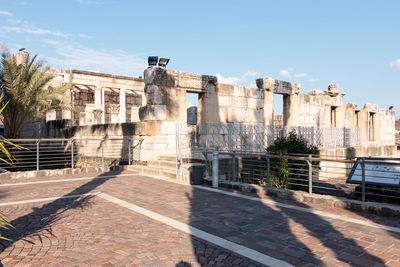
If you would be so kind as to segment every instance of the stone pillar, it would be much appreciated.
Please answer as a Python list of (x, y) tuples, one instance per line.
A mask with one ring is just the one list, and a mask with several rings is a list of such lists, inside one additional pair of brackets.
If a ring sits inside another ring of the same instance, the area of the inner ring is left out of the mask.
[(265, 126), (269, 126), (273, 125), (274, 115), (274, 101), (273, 96), (274, 94), (275, 80), (271, 78), (267, 77), (267, 78), (258, 79), (256, 80), (256, 84), (258, 89), (263, 91), (264, 99), (263, 108), (264, 124)]
[[(62, 111), (62, 119), (67, 119), (71, 120), (72, 118), (72, 111), (67, 109), (63, 110)], [(68, 101), (72, 101), (71, 96), (72, 98), (72, 94), (71, 90), (67, 90), (69, 91), (65, 92), (66, 97), (70, 100)]]
[[(72, 111), (67, 109), (68, 110), (62, 110), (62, 119), (67, 119), (71, 120), (72, 118)], [(64, 73), (63, 76), (63, 80), (64, 84), (68, 83), (72, 83), (72, 79), (71, 74)], [(71, 90), (68, 90), (65, 94), (67, 98), (70, 102), (72, 105), (72, 94)]]
[(102, 112), (101, 114), (102, 124), (105, 124), (105, 90), (102, 86), (101, 88), (101, 100)]
[(283, 126), (297, 126), (299, 114), (298, 110), (299, 100), (300, 84), (277, 80), (268, 77), (255, 80), (259, 89), (264, 89), (264, 107), (265, 125), (272, 125), (274, 119), (273, 116), (273, 94), (280, 94), (284, 96), (283, 111)]
[(121, 88), (120, 91), (120, 95), (119, 93), (120, 98), (119, 103), (120, 101), (119, 112), (119, 119), (120, 123), (125, 123), (126, 121), (126, 92), (125, 88)]
[(53, 109), (46, 112), (46, 123), (47, 121), (56, 120), (56, 110)]
[(289, 95), (284, 95), (283, 100), (283, 125), (287, 127), (296, 126), (300, 125), (299, 124), (299, 95), (297, 94), (293, 94)]
[(102, 105), (102, 89), (100, 87), (96, 87), (95, 90), (94, 97), (95, 102), (95, 106), (100, 109), (101, 109)]
[(263, 116), (264, 114), (264, 125), (267, 126), (273, 125), (274, 115), (274, 99), (273, 95), (274, 95), (273, 91), (267, 90), (265, 90), (264, 93)]
[[(139, 114), (140, 120), (145, 122), (154, 121), (163, 121), (167, 120), (167, 102), (175, 101), (175, 99), (171, 99), (172, 97), (168, 91), (175, 90), (174, 85), (173, 78), (168, 76), (166, 70), (159, 68), (152, 67), (154, 68), (149, 68), (144, 71), (144, 76), (145, 86), (144, 91), (146, 98), (147, 102), (145, 106), (139, 108)], [(172, 120), (175, 118), (171, 118)]]
[(120, 116), (120, 105), (116, 104), (111, 104), (109, 108), (110, 108), (110, 113), (111, 119), (110, 117), (111, 123), (120, 123), (122, 122)]

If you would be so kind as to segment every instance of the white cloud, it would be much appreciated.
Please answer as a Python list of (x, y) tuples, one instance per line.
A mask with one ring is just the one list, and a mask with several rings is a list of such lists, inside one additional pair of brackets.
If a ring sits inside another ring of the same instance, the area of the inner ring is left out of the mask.
[(22, 22), (22, 20), (16, 19), (10, 19), (7, 21), (11, 24), (18, 24)]
[(307, 75), (307, 73), (297, 73), (299, 74), (294, 74), (294, 77), (300, 78), (308, 76)]
[(13, 15), (11, 12), (0, 10), (0, 15), (2, 15), (12, 17)]
[(251, 83), (246, 86), (252, 88), (257, 88), (256, 81), (252, 81)]
[(45, 57), (50, 66), (55, 67), (59, 67), (72, 69), (91, 70), (95, 70), (100, 72), (107, 73), (131, 76), (142, 76), (147, 66), (147, 61), (139, 56), (131, 54), (121, 50), (112, 51), (106, 50), (97, 50), (85, 47), (79, 44), (50, 40), (43, 40), (43, 42), (55, 49), (57, 56), (53, 57)]
[(290, 79), (291, 77), (291, 75), (288, 70), (281, 70), (279, 73), (279, 75), (285, 78), (286, 78)]
[(246, 77), (251, 76), (256, 76), (260, 75), (260, 73), (256, 71), (252, 71), (250, 70), (246, 72), (242, 75)]
[(78, 2), (80, 4), (84, 4), (95, 5), (99, 5), (104, 3), (102, 1), (90, 0), (76, 0), (76, 2)]
[(241, 80), (241, 78), (235, 77), (223, 77), (222, 75), (218, 74), (216, 74), (216, 76), (218, 80), (219, 83), (232, 84), (238, 84)]
[(41, 28), (37, 28), (33, 26), (24, 27), (8, 26), (2, 26), (2, 28), (5, 32), (9, 32), (22, 33), (33, 35), (51, 35), (59, 37), (67, 38), (68, 37), (72, 37), (73, 35), (49, 30)]
[(316, 82), (319, 80), (315, 78), (311, 78), (307, 80), (310, 82)]
[(390, 67), (400, 69), (400, 58), (399, 58), (394, 61), (390, 63)]
[(242, 76), (238, 77), (224, 77), (220, 74), (216, 74), (216, 76), (218, 80), (219, 83), (232, 84), (248, 85), (248, 84), (252, 85), (253, 84), (249, 81), (251, 78), (252, 77), (260, 75), (260, 73), (256, 71), (249, 70), (249, 71), (244, 72)]
[(8, 21), (12, 24), (18, 24), (22, 23), (22, 25), (18, 26), (1, 26), (0, 30), (7, 33), (16, 33), (20, 34), (37, 35), (43, 35), (54, 36), (64, 38), (78, 37), (81, 38), (91, 38), (91, 37), (85, 34), (76, 34), (64, 33), (47, 29), (41, 28), (39, 28), (25, 21), (17, 20), (10, 20)]

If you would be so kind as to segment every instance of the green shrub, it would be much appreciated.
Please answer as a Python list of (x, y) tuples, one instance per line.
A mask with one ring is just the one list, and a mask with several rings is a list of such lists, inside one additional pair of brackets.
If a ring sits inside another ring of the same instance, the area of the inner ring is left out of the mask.
[[(306, 190), (308, 187), (308, 163), (304, 160), (298, 160), (283, 158), (270, 158), (270, 175), (271, 185), (280, 188), (293, 189)], [(287, 137), (283, 137), (277, 138), (273, 144), (267, 148), (268, 152), (274, 155), (291, 155), (295, 156), (296, 154), (300, 156), (313, 155), (319, 155), (319, 151), (316, 146), (311, 145), (303, 138), (297, 135), (293, 129)], [(312, 161), (313, 167), (314, 170), (318, 168), (319, 162)]]

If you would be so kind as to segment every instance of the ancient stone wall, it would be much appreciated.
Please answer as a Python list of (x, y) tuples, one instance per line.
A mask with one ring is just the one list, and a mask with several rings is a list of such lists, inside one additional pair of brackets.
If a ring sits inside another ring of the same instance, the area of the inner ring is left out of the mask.
[(66, 93), (76, 108), (75, 112), (63, 111), (61, 116), (57, 116), (56, 111), (52, 111), (47, 114), (46, 120), (65, 119), (71, 119), (75, 125), (89, 125), (103, 123), (119, 123), (139, 121), (138, 112), (138, 107), (144, 105), (145, 101), (143, 91), (144, 84), (143, 79), (130, 77), (91, 72), (75, 70), (52, 69), (55, 77), (48, 86), (59, 86), (65, 83), (69, 83), (73, 84), (74, 89)]
[[(199, 93), (199, 103), (197, 115), (197, 124), (213, 124), (230, 123), (266, 126), (284, 126), (288, 129), (295, 126), (314, 127), (324, 129), (356, 128), (359, 132), (361, 149), (356, 150), (355, 156), (368, 156), (391, 155), (395, 144), (394, 111), (381, 109), (376, 105), (367, 103), (360, 109), (356, 104), (343, 102), (344, 94), (338, 91), (337, 85), (333, 84), (329, 85), (327, 90), (313, 90), (305, 94), (300, 94), (300, 84), (268, 78), (256, 79), (257, 88), (254, 88), (218, 83), (217, 77), (153, 67), (145, 70), (143, 79), (75, 70), (70, 71), (59, 69), (52, 70), (56, 76), (48, 86), (59, 86), (65, 83), (73, 83), (74, 89), (66, 94), (77, 107), (76, 112), (64, 111), (51, 111), (46, 116), (47, 121), (60, 119), (69, 120), (76, 125), (106, 125), (130, 122), (138, 122), (142, 130), (140, 135), (143, 139), (143, 157), (154, 158), (159, 153), (176, 154), (176, 123), (186, 123), (188, 119), (187, 102), (186, 97), (187, 93)], [(283, 95), (283, 113), (280, 119), (274, 112), (273, 94)], [(110, 126), (101, 134), (110, 135)], [(94, 134), (82, 131), (78, 136)], [(190, 117), (191, 122), (196, 121)]]

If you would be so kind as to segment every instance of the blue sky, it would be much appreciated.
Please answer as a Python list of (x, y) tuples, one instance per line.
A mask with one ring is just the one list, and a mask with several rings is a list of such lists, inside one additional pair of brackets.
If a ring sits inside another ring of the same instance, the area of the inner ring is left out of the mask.
[(345, 102), (356, 102), (361, 108), (366, 102), (376, 103), (385, 108), (395, 105), (396, 118), (400, 118), (400, 1), (205, 1), (160, 1), (74, 0), (67, 1), (55, 0), (16, 0), (10, 1), (0, 0), (0, 42), (6, 43), (13, 52), (24, 46), (31, 52), (36, 53), (51, 66), (80, 69), (135, 76), (142, 75), (149, 54), (172, 58), (167, 68), (218, 76), (221, 81), (250, 86), (257, 77), (269, 77), (301, 83), (303, 94), (311, 89), (326, 89), (329, 83), (336, 83), (345, 94)]

